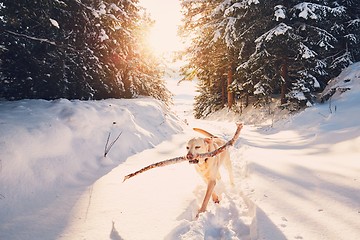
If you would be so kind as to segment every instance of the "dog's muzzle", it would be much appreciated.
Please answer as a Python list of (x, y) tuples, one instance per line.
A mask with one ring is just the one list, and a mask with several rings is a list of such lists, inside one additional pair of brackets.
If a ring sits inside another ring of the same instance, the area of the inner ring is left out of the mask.
[(199, 160), (193, 157), (196, 157), (191, 153), (189, 152), (186, 156), (186, 157), (189, 161), (190, 164), (195, 164), (199, 163)]
[[(186, 156), (186, 157), (189, 161), (190, 164), (197, 164), (201, 161), (197, 158), (196, 159), (197, 155), (194, 156), (192, 153), (188, 153)], [(208, 159), (209, 158), (205, 158), (204, 161), (206, 163)]]
[(199, 160), (197, 159), (192, 159), (194, 160), (189, 160), (189, 163), (192, 164), (198, 164), (199, 162)]

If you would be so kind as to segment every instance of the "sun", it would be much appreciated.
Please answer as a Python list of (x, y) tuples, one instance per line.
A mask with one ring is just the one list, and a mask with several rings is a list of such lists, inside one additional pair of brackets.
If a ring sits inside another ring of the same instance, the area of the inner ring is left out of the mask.
[[(181, 41), (177, 35), (176, 34), (176, 27), (172, 26), (163, 26), (163, 24), (158, 24), (153, 27), (150, 31), (148, 39), (148, 43), (149, 45), (156, 55), (161, 55), (172, 52), (180, 50), (182, 46)], [(170, 28), (173, 27), (175, 28)]]
[(140, 5), (146, 8), (149, 13), (151, 18), (155, 21), (154, 26), (150, 30), (147, 41), (150, 47), (155, 54), (159, 56), (169, 53), (181, 50), (183, 46), (181, 39), (177, 34), (178, 27), (181, 23), (180, 5), (178, 0), (140, 0)]

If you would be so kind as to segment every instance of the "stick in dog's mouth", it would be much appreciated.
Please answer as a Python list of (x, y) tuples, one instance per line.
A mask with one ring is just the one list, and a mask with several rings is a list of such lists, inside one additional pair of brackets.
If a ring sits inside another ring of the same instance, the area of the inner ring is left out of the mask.
[(197, 159), (192, 159), (194, 160), (189, 160), (189, 163), (192, 164), (198, 164), (199, 162), (199, 160)]
[[(190, 160), (185, 156), (181, 156), (183, 157), (177, 157), (167, 160), (155, 163), (141, 169), (133, 173), (129, 174), (125, 176), (123, 182), (128, 179), (141, 173), (154, 168), (158, 167), (162, 167), (173, 164), (185, 161), (189, 161), (189, 163), (196, 164), (200, 161), (198, 159), (194, 159)], [(230, 140), (225, 144), (219, 148), (211, 152), (203, 153), (204, 154), (199, 154), (195, 157), (203, 158), (212, 157), (220, 153), (226, 149), (228, 147), (234, 145), (235, 142), (238, 138), (240, 134), (241, 128), (242, 130), (243, 124), (241, 123), (237, 123), (237, 129), (232, 139)]]

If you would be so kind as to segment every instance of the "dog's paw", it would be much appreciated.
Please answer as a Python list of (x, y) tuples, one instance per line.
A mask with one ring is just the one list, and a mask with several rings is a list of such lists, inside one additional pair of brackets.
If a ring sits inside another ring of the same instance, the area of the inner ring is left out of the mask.
[(196, 215), (195, 219), (198, 219), (200, 215), (201, 214), (205, 212), (207, 210), (205, 209), (200, 208), (198, 211), (198, 213)]
[(214, 197), (213, 198), (213, 202), (217, 204), (221, 203), (220, 202), (220, 200), (218, 196)]

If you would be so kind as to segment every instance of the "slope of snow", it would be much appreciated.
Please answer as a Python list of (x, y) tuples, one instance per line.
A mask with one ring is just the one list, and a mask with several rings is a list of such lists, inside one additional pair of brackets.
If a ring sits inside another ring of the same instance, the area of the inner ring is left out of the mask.
[[(48, 236), (43, 239), (54, 239), (53, 232), (64, 225), (69, 212), (77, 200), (79, 194), (88, 188), (92, 183), (118, 165), (122, 163), (130, 156), (152, 147), (169, 138), (172, 134), (180, 132), (183, 128), (178, 123), (178, 119), (157, 101), (147, 98), (132, 100), (117, 100), (91, 101), (87, 102), (62, 100), (53, 101), (27, 100), (12, 102), (0, 102), (0, 235), (0, 239), (40, 239), (40, 236)], [(119, 139), (110, 150), (106, 158), (103, 157), (106, 140), (110, 133), (109, 144), (121, 133)]]
[[(175, 94), (173, 113), (157, 101), (147, 98), (130, 100), (78, 101), (59, 100), (55, 101), (27, 100), (13, 102), (1, 101), (0, 107), (0, 239), (135, 239), (270, 239), (357, 239), (360, 234), (358, 224), (360, 220), (360, 129), (359, 125), (360, 65), (354, 64), (340, 76), (334, 86), (346, 81), (351, 90), (333, 96), (331, 101), (307, 109), (299, 114), (288, 116), (284, 112), (280, 119), (271, 119), (262, 124), (245, 126), (235, 147), (230, 149), (235, 175), (235, 188), (229, 187), (227, 174), (215, 187), (221, 197), (221, 204), (209, 203), (207, 212), (200, 215), (199, 220), (194, 218), (202, 201), (206, 187), (192, 165), (185, 163), (150, 170), (122, 183), (124, 176), (152, 163), (184, 155), (186, 142), (193, 136), (200, 136), (190, 128), (200, 127), (226, 139), (230, 139), (235, 129), (234, 121), (240, 118), (224, 110), (208, 120), (193, 120), (191, 107), (197, 84), (190, 82), (183, 82), (177, 86), (178, 76), (168, 77), (169, 87)], [(118, 141), (114, 143), (107, 157), (103, 157), (105, 144), (110, 132), (110, 142), (121, 133)], [(250, 114), (249, 123), (256, 118), (255, 112)], [(261, 113), (261, 118), (265, 119), (265, 114)]]
[(244, 157), (247, 162), (247, 177), (243, 183), (243, 189), (252, 203), (256, 208), (256, 225), (260, 239), (357, 239), (360, 235), (359, 223), (360, 219), (360, 126), (358, 120), (360, 116), (359, 106), (360, 94), (360, 64), (355, 64), (345, 70), (337, 79), (338, 83), (346, 79), (351, 79), (351, 90), (334, 96), (329, 102), (307, 109), (299, 114), (275, 123), (273, 128), (249, 129), (251, 133), (244, 136), (243, 144), (245, 149)]

